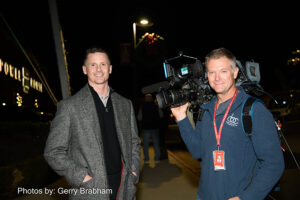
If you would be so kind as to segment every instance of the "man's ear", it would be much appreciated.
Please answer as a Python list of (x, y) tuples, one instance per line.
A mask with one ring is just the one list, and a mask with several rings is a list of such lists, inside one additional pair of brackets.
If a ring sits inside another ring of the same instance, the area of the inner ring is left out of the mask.
[(82, 69), (84, 74), (86, 75), (87, 73), (85, 64), (84, 66), (83, 64)]
[(109, 74), (113, 73), (112, 72), (112, 65), (110, 65)]
[(234, 79), (236, 79), (238, 75), (239, 69), (238, 67), (235, 67), (234, 74)]

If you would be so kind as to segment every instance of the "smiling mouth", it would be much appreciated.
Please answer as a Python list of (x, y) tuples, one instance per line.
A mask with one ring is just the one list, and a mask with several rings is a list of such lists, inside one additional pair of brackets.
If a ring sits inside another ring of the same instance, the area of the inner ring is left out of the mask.
[(96, 77), (102, 77), (104, 75), (102, 74), (95, 74)]
[(221, 85), (223, 85), (223, 83), (215, 83), (216, 86)]

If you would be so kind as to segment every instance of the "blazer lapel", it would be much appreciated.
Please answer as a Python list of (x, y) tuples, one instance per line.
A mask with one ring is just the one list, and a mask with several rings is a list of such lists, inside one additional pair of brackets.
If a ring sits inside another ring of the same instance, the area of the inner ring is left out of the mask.
[(81, 97), (82, 98), (81, 101), (82, 101), (81, 105), (82, 105), (80, 109), (82, 112), (83, 119), (85, 124), (87, 124), (88, 125), (86, 126), (91, 128), (91, 130), (85, 130), (88, 132), (92, 132), (95, 136), (99, 145), (102, 143), (101, 135), (101, 131), (99, 121), (97, 114), (95, 103), (89, 87), (88, 84), (83, 88), (83, 89)]
[[(119, 141), (119, 142), (123, 156), (126, 155), (126, 145), (124, 135), (121, 133), (123, 132), (122, 129), (123, 123), (121, 117), (126, 115), (123, 113), (125, 109), (122, 107), (122, 103), (119, 100), (117, 95), (113, 93), (112, 93), (111, 97), (113, 108), (114, 113), (115, 123), (117, 134)], [(123, 121), (125, 120), (124, 118)]]

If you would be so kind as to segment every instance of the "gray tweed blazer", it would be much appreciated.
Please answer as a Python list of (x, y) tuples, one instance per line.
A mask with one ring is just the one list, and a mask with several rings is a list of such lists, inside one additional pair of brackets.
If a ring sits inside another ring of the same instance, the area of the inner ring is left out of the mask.
[[(109, 190), (107, 181), (107, 177), (104, 159), (103, 146), (101, 136), (101, 131), (94, 101), (90, 90), (87, 83), (81, 90), (74, 95), (63, 100), (59, 103), (55, 117), (51, 124), (50, 131), (45, 147), (44, 156), (49, 165), (60, 175), (65, 177), (72, 190), (69, 190), (70, 199), (108, 199)], [(119, 190), (117, 199), (124, 200), (135, 199), (136, 188), (135, 185), (138, 181), (140, 162), (140, 141), (137, 128), (134, 110), (131, 101), (121, 96), (114, 91), (111, 95), (117, 132), (122, 154), (123, 165), (121, 186)], [(87, 173), (94, 177), (89, 181), (84, 183), (82, 182)], [(133, 175), (131, 172), (136, 172), (138, 176)]]

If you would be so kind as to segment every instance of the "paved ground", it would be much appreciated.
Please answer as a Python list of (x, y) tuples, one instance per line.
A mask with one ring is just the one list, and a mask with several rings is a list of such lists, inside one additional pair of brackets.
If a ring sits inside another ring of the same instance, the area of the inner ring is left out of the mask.
[[(150, 147), (150, 164), (146, 165), (142, 162), (140, 181), (137, 185), (137, 200), (189, 200), (193, 200), (195, 199), (201, 170), (199, 161), (192, 158), (180, 143), (180, 139), (176, 133), (176, 127), (169, 127), (170, 135), (166, 135), (167, 139), (166, 139), (168, 150), (168, 159), (164, 160), (157, 164), (153, 163), (154, 155), (154, 151)], [(286, 165), (285, 171), (280, 181), (280, 191), (271, 193), (271, 195), (266, 199), (287, 200), (296, 200), (300, 199), (300, 192), (299, 188), (300, 182), (300, 171), (294, 161), (285, 144), (283, 144), (287, 152), (285, 153)], [(292, 150), (296, 159), (300, 162), (300, 121), (289, 123), (289, 128), (286, 133), (285, 138)], [(61, 179), (45, 188), (50, 189), (57, 192), (55, 195), (44, 194), (23, 196), (15, 199), (16, 200), (62, 200), (67, 199), (67, 195), (57, 194), (58, 188), (69, 188), (63, 178)], [(44, 187), (43, 192), (45, 194), (45, 189)]]

